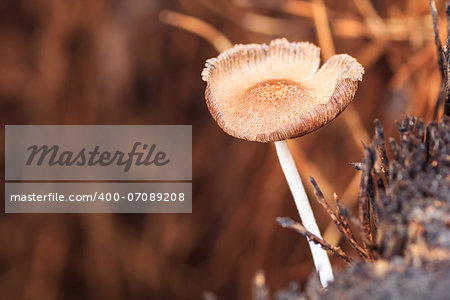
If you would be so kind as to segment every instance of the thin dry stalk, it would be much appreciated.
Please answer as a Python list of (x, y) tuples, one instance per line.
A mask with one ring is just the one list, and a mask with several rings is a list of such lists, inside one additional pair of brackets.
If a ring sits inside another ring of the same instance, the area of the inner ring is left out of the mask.
[(444, 82), (445, 79), (445, 75), (446, 77), (444, 70), (445, 70), (444, 66), (445, 60), (442, 45), (439, 34), (439, 28), (438, 15), (435, 2), (434, 0), (430, 0), (430, 6), (432, 19), (433, 27), (433, 31), (436, 48), (439, 69), (441, 73), (441, 77)]
[(161, 22), (177, 27), (178, 27), (193, 33), (203, 38), (211, 44), (218, 52), (222, 52), (229, 48), (233, 47), (233, 45), (228, 38), (224, 36), (221, 32), (213, 27), (209, 24), (197, 18), (179, 13), (167, 10), (162, 10), (159, 16)]
[[(318, 201), (325, 209), (341, 233), (342, 233), (353, 248), (357, 252), (359, 256), (365, 260), (367, 260), (367, 255), (366, 251), (362, 248), (357, 243), (354, 235), (350, 228), (346, 218), (339, 213), (336, 213), (330, 206), (326, 200), (316, 181), (311, 177), (310, 179), (315, 191), (316, 198)], [(335, 193), (335, 200), (339, 201)]]
[(317, 35), (322, 52), (321, 51), (322, 56), (325, 60), (329, 58), (336, 53), (329, 24), (328, 22), (328, 18), (325, 3), (324, 5), (323, 0), (313, 0), (312, 7), (313, 19), (316, 29)]
[(388, 159), (385, 145), (383, 128), (380, 121), (377, 118), (374, 123), (375, 123), (375, 140), (377, 147), (378, 153), (380, 160), (381, 166), (381, 170), (385, 177), (388, 184), (389, 170), (389, 161)]
[(283, 10), (288, 13), (302, 17), (309, 18), (313, 19), (312, 5), (314, 5), (310, 2), (295, 0), (286, 0), (282, 5), (282, 10)]
[[(356, 228), (358, 232), (363, 233), (365, 232), (363, 225), (359, 219), (351, 214), (350, 212), (337, 201), (337, 203), (336, 201), (338, 213), (341, 215), (351, 222)], [(369, 260), (373, 259), (372, 251), (373, 247), (373, 243), (371, 243), (368, 239), (366, 235), (362, 234), (361, 235), (362, 242), (369, 251), (365, 250), (364, 251), (366, 254)]]
[(379, 15), (369, 0), (354, 0), (353, 2), (358, 10), (363, 16), (367, 25), (374, 37), (378, 38), (386, 36), (382, 34), (387, 31), (385, 24), (383, 20)]
[(445, 3), (447, 6), (446, 11), (447, 31), (448, 35), (445, 48), (442, 47), (442, 45), (439, 34), (439, 30), (438, 15), (435, 2), (434, 0), (430, 0), (430, 6), (432, 18), (433, 26), (434, 39), (436, 48), (438, 64), (441, 76), (442, 84), (440, 92), (436, 102), (435, 108), (433, 114), (433, 120), (436, 120), (439, 110), (440, 106), (444, 103), (444, 115), (449, 116), (450, 114), (450, 86), (449, 82), (450, 74), (450, 56), (449, 52), (450, 44), (450, 39), (449, 35), (450, 31), (450, 2)]
[(340, 247), (331, 245), (322, 239), (305, 229), (305, 228), (302, 224), (298, 223), (287, 217), (281, 217), (277, 218), (277, 222), (283, 227), (293, 229), (295, 230), (304, 236), (308, 238), (308, 240), (316, 244), (320, 245), (322, 249), (326, 250), (331, 252), (340, 258), (349, 263), (353, 260), (345, 254)]
[[(373, 184), (372, 177), (370, 171), (372, 168), (374, 161), (374, 155), (369, 148), (364, 145), (364, 147), (366, 154), (364, 160), (363, 159), (364, 166), (362, 169), (360, 187), (358, 195), (358, 199), (359, 219), (363, 226), (364, 231), (367, 238), (371, 245), (373, 242), (373, 235), (371, 227), (371, 205), (373, 198), (370, 191), (372, 191)], [(368, 253), (370, 250), (368, 243), (364, 243), (365, 248)]]

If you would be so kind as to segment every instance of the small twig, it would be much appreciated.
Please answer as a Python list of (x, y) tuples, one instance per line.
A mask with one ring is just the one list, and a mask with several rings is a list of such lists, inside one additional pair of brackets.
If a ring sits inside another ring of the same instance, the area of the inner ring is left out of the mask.
[[(337, 203), (336, 201), (339, 214), (350, 221), (356, 228), (359, 232), (363, 233), (365, 232), (364, 228), (362, 224), (358, 218), (349, 213), (349, 211), (338, 202)], [(368, 240), (366, 235), (362, 234), (361, 235), (362, 241), (368, 250), (364, 250), (369, 260), (373, 260), (373, 256), (370, 250), (372, 250), (374, 246), (373, 243)]]
[(444, 101), (445, 97), (448, 92), (447, 93), (447, 88), (445, 84), (443, 83), (442, 83), (437, 99), (434, 107), (432, 119), (435, 120), (436, 120), (438, 115), (439, 109), (441, 105)]
[(439, 32), (439, 28), (438, 15), (435, 2), (434, 0), (430, 0), (430, 7), (433, 25), (433, 30), (435, 42), (437, 53), (438, 64), (441, 74), (441, 78), (443, 82), (445, 79), (445, 74), (444, 61), (444, 57), (442, 45), (440, 38)]
[[(446, 15), (447, 31), (447, 37), (449, 37), (450, 35), (450, 1), (447, 1), (446, 4)], [(449, 38), (447, 38), (447, 49), (445, 50), (449, 51)]]
[[(350, 220), (357, 229), (359, 231), (364, 232), (363, 226), (359, 219), (356, 217), (350, 214), (350, 213), (347, 208), (346, 208), (339, 203), (341, 202), (337, 202), (337, 207), (339, 214), (346, 218), (346, 219)], [(364, 239), (364, 236), (363, 237)]]
[(423, 119), (419, 119), (419, 120), (416, 125), (416, 127), (415, 134), (418, 140), (422, 143), (424, 142), (425, 134), (425, 121), (424, 123)]
[(337, 214), (339, 218), (340, 221), (349, 233), (352, 239), (353, 240), (349, 240), (350, 243), (357, 253), (366, 261), (370, 259), (370, 254), (362, 247), (357, 242), (352, 230), (351, 230), (348, 218), (343, 212), (346, 211), (348, 216), (348, 211), (342, 207), (342, 206), (338, 197), (336, 193), (333, 194), (335, 202), (337, 206)]
[(393, 137), (389, 138), (390, 146), (391, 146), (391, 150), (393, 155), (393, 159), (396, 160), (398, 159), (399, 155), (398, 145), (397, 141), (393, 138), (391, 138)]
[(450, 4), (447, 0), (446, 7), (447, 35), (446, 44), (445, 49), (443, 49), (439, 34), (439, 30), (438, 15), (435, 2), (434, 0), (430, 0), (430, 8), (432, 17), (433, 25), (433, 29), (436, 48), (439, 68), (441, 76), (442, 84), (435, 106), (433, 114), (433, 120), (436, 120), (439, 108), (443, 102), (444, 104), (444, 115), (450, 115), (450, 86), (449, 82), (450, 76), (450, 57), (449, 53), (450, 45)]
[(209, 24), (197, 18), (179, 13), (172, 11), (164, 10), (159, 13), (159, 18), (161, 22), (189, 31), (203, 38), (208, 42), (220, 53), (229, 48), (233, 47), (233, 45), (225, 35), (218, 30), (213, 27)]
[(409, 147), (409, 144), (408, 133), (411, 127), (411, 123), (412, 123), (410, 116), (406, 116), (404, 120), (401, 122), (397, 122), (397, 127), (400, 134), (399, 147), (399, 155), (398, 160), (397, 158), (398, 163), (403, 164), (405, 159), (404, 155), (401, 154)]
[[(359, 217), (360, 221), (363, 226), (365, 234), (368, 240), (372, 243), (373, 241), (373, 236), (371, 228), (371, 211), (370, 207), (372, 203), (373, 197), (373, 183), (371, 173), (373, 167), (374, 159), (374, 155), (369, 147), (364, 146), (365, 152), (366, 154), (363, 160), (364, 166), (362, 170), (360, 187), (358, 195), (358, 199)], [(369, 247), (364, 242), (367, 253), (369, 251)]]
[(313, 18), (312, 8), (313, 4), (313, 3), (305, 1), (295, 0), (287, 0), (281, 2), (282, 10), (288, 13), (298, 16), (306, 18)]
[(363, 163), (359, 162), (351, 162), (347, 164), (350, 165), (354, 167), (357, 171), (361, 171), (364, 165)]
[(321, 48), (321, 53), (325, 61), (326, 60), (336, 53), (331, 31), (329, 21), (327, 14), (327, 10), (323, 0), (312, 0), (312, 8), (313, 20), (315, 25), (317, 37)]
[(375, 178), (377, 186), (377, 196), (380, 197), (380, 196), (383, 197), (386, 193), (386, 187), (384, 183), (382, 173), (380, 172), (374, 172), (374, 174), (373, 174)]
[(444, 81), (443, 86), (445, 86), (445, 92), (444, 113), (445, 116), (450, 116), (450, 81), (449, 83), (450, 75), (450, 58), (448, 45), (450, 40), (450, 37), (448, 37), (447, 40), (447, 62), (446, 66), (447, 66), (445, 82)]
[(287, 217), (280, 217), (276, 220), (282, 227), (287, 228), (293, 229), (295, 230), (304, 236), (310, 241), (316, 244), (321, 246), (321, 248), (325, 250), (330, 251), (337, 256), (345, 261), (349, 263), (351, 262), (351, 258), (344, 253), (340, 247), (334, 246), (331, 245), (322, 239), (305, 229), (305, 228), (302, 224), (298, 223)]
[(449, 116), (450, 116), (450, 81), (449, 83), (450, 77), (450, 1), (446, 1), (446, 13), (447, 33), (446, 46), (443, 54), (446, 59), (446, 74), (445, 80), (442, 84), (443, 87), (445, 87), (445, 92), (446, 92), (445, 96), (444, 109), (444, 115)]
[[(376, 200), (374, 196), (374, 200), (371, 206), (371, 215), (373, 224), (379, 224), (379, 220), (378, 220), (380, 209), (379, 203), (380, 204), (381, 203), (380, 199), (384, 199), (384, 197), (386, 193), (386, 188), (385, 183), (383, 179), (385, 178), (381, 170), (380, 162), (376, 162), (374, 167), (373, 167), (371, 176), (375, 182), (376, 186)], [(374, 230), (373, 227), (372, 230)]]
[(389, 161), (387, 155), (385, 144), (383, 129), (381, 123), (377, 118), (374, 123), (375, 123), (375, 136), (377, 149), (381, 164), (381, 171), (384, 173), (385, 177), (387, 183), (389, 183)]
[(431, 122), (426, 126), (425, 141), (425, 145), (427, 156), (427, 161), (429, 161), (430, 156), (431, 138), (432, 140), (433, 131), (435, 127), (436, 123), (435, 122)]
[(356, 7), (365, 20), (365, 22), (370, 30), (373, 36), (379, 38), (384, 35), (381, 33), (387, 32), (386, 24), (377, 12), (370, 0), (354, 0), (353, 2)]
[[(367, 256), (364, 250), (357, 243), (354, 235), (349, 226), (347, 221), (341, 214), (337, 214), (330, 206), (323, 195), (323, 194), (314, 178), (310, 176), (310, 180), (314, 188), (316, 197), (318, 201), (325, 209), (341, 233), (343, 234), (350, 244), (358, 254), (359, 256), (365, 260), (367, 260)], [(334, 194), (335, 200), (339, 201), (336, 194)]]

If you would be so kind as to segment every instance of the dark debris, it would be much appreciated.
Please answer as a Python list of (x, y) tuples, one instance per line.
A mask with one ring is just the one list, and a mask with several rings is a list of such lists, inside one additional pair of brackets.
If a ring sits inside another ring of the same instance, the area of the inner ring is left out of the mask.
[[(400, 136), (399, 143), (391, 139), (390, 146), (394, 145), (393, 153), (394, 157), (382, 159), (386, 152), (381, 124), (377, 122), (375, 136), (371, 144), (365, 146), (365, 156), (362, 163), (357, 165), (361, 168), (361, 184), (359, 194), (360, 218), (353, 217), (338, 201), (337, 212), (331, 209), (322, 194), (316, 182), (312, 179), (318, 201), (323, 205), (342, 233), (341, 218), (354, 224), (364, 245), (361, 251), (369, 257), (360, 257), (364, 260), (353, 264), (335, 276), (335, 280), (326, 289), (322, 289), (316, 278), (312, 278), (304, 294), (290, 294), (284, 291), (282, 300), (304, 299), (446, 299), (450, 280), (450, 118), (445, 116), (438, 122), (431, 122), (426, 127), (424, 121), (408, 117), (398, 124)], [(278, 221), (286, 227), (295, 229), (303, 234), (294, 221), (282, 218)], [(344, 234), (351, 244), (354, 243)]]
[(362, 263), (354, 264), (336, 276), (335, 281), (325, 290), (316, 289), (308, 291), (307, 299), (380, 299), (401, 300), (406, 299), (410, 300), (433, 299), (448, 299), (448, 289), (450, 282), (450, 261), (429, 263), (426, 268), (409, 264), (400, 257), (390, 262), (380, 260), (372, 264)]
[(442, 84), (438, 98), (436, 102), (433, 119), (437, 119), (438, 112), (441, 105), (444, 104), (444, 115), (450, 116), (450, 75), (450, 8), (450, 2), (447, 1), (446, 15), (447, 25), (447, 39), (444, 48), (440, 39), (438, 19), (438, 15), (435, 2), (434, 0), (430, 0), (430, 6), (432, 18), (434, 38), (435, 42), (438, 61), (438, 66), (440, 71)]

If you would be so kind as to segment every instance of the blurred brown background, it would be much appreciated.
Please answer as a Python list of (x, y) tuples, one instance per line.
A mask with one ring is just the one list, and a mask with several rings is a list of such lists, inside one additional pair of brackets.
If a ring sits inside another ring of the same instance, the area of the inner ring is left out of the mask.
[[(382, 120), (388, 135), (394, 131), (394, 121), (408, 114), (431, 119), (440, 84), (436, 62), (428, 0), (360, 0), (336, 1), (257, 0), (101, 1), (20, 0), (0, 2), (0, 112), (3, 124), (193, 124), (193, 214), (81, 215), (38, 215), (2, 214), (0, 218), (0, 290), (2, 299), (199, 299), (205, 290), (213, 291), (220, 299), (250, 299), (252, 275), (263, 268), (272, 291), (285, 287), (291, 280), (303, 284), (312, 271), (313, 265), (305, 239), (294, 232), (279, 227), (274, 220), (279, 215), (298, 219), (293, 202), (272, 145), (241, 141), (226, 135), (211, 118), (203, 99), (205, 83), (201, 81), (200, 74), (206, 59), (217, 55), (217, 48), (226, 47), (228, 38), (232, 43), (267, 42), (276, 37), (285, 37), (294, 41), (308, 40), (322, 47), (323, 60), (335, 53), (348, 53), (358, 59), (367, 70), (353, 103), (340, 117), (319, 131), (294, 141), (290, 144), (308, 192), (313, 200), (308, 178), (314, 175), (329, 200), (335, 191), (347, 207), (354, 207), (359, 180), (358, 174), (346, 163), (361, 160), (362, 154), (361, 141), (370, 142), (374, 117)], [(333, 226), (323, 210), (313, 201), (313, 205), (325, 238), (354, 255)], [(346, 264), (332, 257), (336, 269), (343, 268)], [(443, 1), (438, 1), (438, 10), (443, 11)]]

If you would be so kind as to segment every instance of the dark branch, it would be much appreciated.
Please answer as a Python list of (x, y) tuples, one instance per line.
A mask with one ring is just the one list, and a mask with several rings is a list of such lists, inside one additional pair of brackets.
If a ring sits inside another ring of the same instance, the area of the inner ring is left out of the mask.
[(350, 162), (352, 163), (347, 163), (352, 166), (357, 170), (359, 171), (362, 170), (363, 166), (363, 163), (359, 162)]
[(440, 38), (439, 32), (439, 28), (438, 15), (435, 2), (434, 0), (430, 0), (430, 7), (433, 25), (433, 30), (435, 42), (437, 53), (438, 64), (441, 74), (441, 78), (443, 82), (445, 79), (445, 73), (446, 68), (444, 68), (444, 62), (445, 62), (442, 45)]
[[(373, 234), (371, 228), (371, 205), (373, 201), (373, 181), (371, 175), (374, 163), (374, 158), (375, 154), (371, 148), (365, 147), (365, 152), (366, 154), (363, 160), (365, 166), (362, 170), (361, 178), (360, 187), (358, 195), (358, 202), (359, 218), (363, 226), (365, 234), (368, 240), (372, 243), (373, 241)], [(366, 251), (369, 252), (369, 246), (365, 244)]]
[(319, 237), (308, 231), (302, 224), (298, 223), (287, 217), (280, 217), (276, 220), (281, 226), (285, 228), (289, 228), (295, 230), (306, 237), (310, 241), (321, 246), (322, 249), (329, 251), (336, 255), (340, 258), (349, 263), (351, 262), (351, 258), (344, 253), (340, 247), (334, 246), (331, 245)]
[(383, 128), (380, 121), (377, 118), (374, 123), (375, 123), (375, 136), (378, 153), (378, 154), (380, 158), (381, 165), (381, 169), (382, 173), (384, 173), (387, 184), (389, 180), (389, 163), (385, 146), (385, 142), (384, 137)]
[[(324, 197), (322, 192), (313, 177), (310, 177), (310, 180), (314, 188), (316, 197), (318, 201), (325, 209), (339, 230), (345, 237), (350, 244), (362, 259), (367, 260), (368, 256), (362, 247), (360, 247), (356, 241), (355, 237), (348, 224), (347, 220), (340, 214), (335, 212), (330, 206)], [(335, 193), (335, 200), (339, 201)]]

